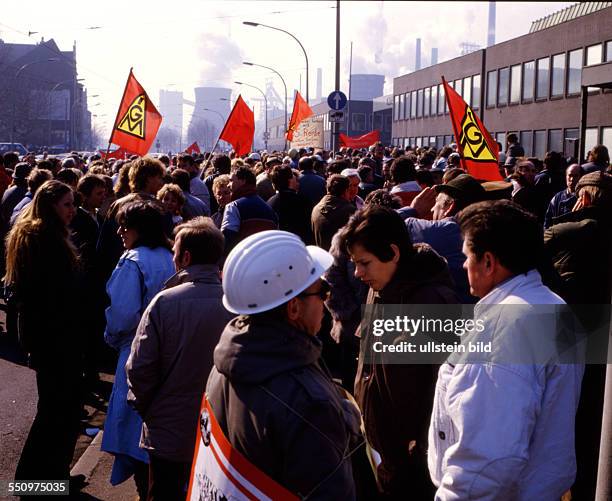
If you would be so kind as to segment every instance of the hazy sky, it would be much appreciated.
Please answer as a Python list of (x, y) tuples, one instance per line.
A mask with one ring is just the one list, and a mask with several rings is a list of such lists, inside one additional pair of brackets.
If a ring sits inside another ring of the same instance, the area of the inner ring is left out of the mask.
[[(316, 88), (316, 68), (323, 68), (323, 95), (334, 89), (336, 1), (220, 1), (186, 0), (163, 1), (109, 0), (93, 2), (21, 0), (2, 10), (0, 21), (0, 38), (7, 42), (32, 43), (53, 38), (62, 50), (70, 50), (76, 39), (79, 78), (83, 78), (90, 95), (100, 95), (90, 99), (90, 110), (98, 116), (96, 123), (108, 132), (114, 120), (130, 66), (153, 101), (158, 102), (160, 89), (182, 90), (186, 99), (193, 99), (193, 88), (197, 86), (228, 86), (248, 100), (258, 95), (257, 91), (235, 85), (237, 79), (265, 89), (266, 79), (275, 78), (269, 71), (242, 65), (242, 61), (250, 61), (275, 68), (286, 79), (289, 94), (301, 84), (305, 95), (305, 67), (303, 55), (298, 45), (285, 34), (267, 29), (244, 26), (241, 22), (250, 20), (289, 30), (302, 42), (308, 54), (310, 66), (310, 97), (314, 99)], [(439, 47), (439, 62), (459, 56), (459, 44), (466, 41), (485, 46), (489, 2), (363, 2), (341, 1), (341, 90), (348, 91), (349, 48), (353, 41), (353, 73), (376, 73), (386, 75), (385, 93), (391, 93), (393, 77), (407, 73), (414, 68), (415, 38), (422, 38), (423, 66), (428, 64), (432, 47)], [(568, 2), (497, 2), (497, 43), (528, 33), (532, 21), (572, 4)], [(186, 107), (184, 111), (186, 125), (192, 111)], [(275, 79), (276, 90), (282, 95), (281, 83)], [(28, 36), (28, 31), (39, 32)]]

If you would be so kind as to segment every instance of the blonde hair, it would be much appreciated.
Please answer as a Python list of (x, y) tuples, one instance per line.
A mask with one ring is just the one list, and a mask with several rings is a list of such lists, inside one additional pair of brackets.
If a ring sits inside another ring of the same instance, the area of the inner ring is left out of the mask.
[(19, 281), (21, 273), (28, 267), (35, 255), (33, 250), (41, 244), (35, 240), (40, 239), (43, 232), (52, 238), (57, 238), (64, 249), (68, 259), (75, 267), (78, 261), (78, 256), (75, 248), (69, 238), (69, 233), (68, 229), (58, 216), (54, 206), (66, 195), (73, 192), (70, 186), (56, 180), (51, 180), (45, 182), (36, 192), (32, 201), (23, 211), (6, 237), (6, 273), (4, 277), (5, 285), (15, 284)]

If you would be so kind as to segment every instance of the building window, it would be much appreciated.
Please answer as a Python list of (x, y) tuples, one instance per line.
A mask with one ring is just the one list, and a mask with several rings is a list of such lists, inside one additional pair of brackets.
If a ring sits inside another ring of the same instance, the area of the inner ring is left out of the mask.
[(428, 88), (424, 89), (424, 106), (423, 115), (424, 117), (428, 117), (430, 113), (431, 88), (430, 90), (429, 86)]
[(440, 86), (433, 86), (431, 89), (431, 115), (433, 116), (437, 115), (438, 111), (438, 87)]
[(444, 145), (444, 136), (439, 135), (441, 136), (436, 136), (436, 147), (439, 151)]
[(550, 62), (549, 58), (543, 58), (537, 60), (537, 65), (536, 74), (537, 78), (536, 85), (536, 99), (544, 99), (548, 98), (549, 85), (550, 73)]
[(446, 145), (450, 145), (452, 142), (453, 144), (453, 135), (445, 135), (444, 138), (444, 144)]
[(563, 152), (563, 138), (562, 129), (549, 129), (548, 146), (548, 151)]
[(444, 86), (441, 84), (439, 85), (438, 86), (438, 115), (443, 115), (444, 112), (445, 94)]
[(422, 137), (417, 137), (416, 140), (416, 145), (417, 147), (421, 147), (423, 143), (422, 142)]
[(498, 99), (498, 106), (502, 106), (508, 104), (508, 98), (509, 76), (509, 68), (501, 68), (499, 71), (499, 76)]
[(487, 72), (487, 98), (486, 107), (495, 107), (497, 103), (496, 99), (497, 93), (497, 70)]
[(564, 140), (564, 149), (563, 153), (566, 158), (571, 156), (577, 158), (577, 151), (574, 149), (577, 144), (577, 140), (579, 139), (579, 129), (575, 128), (571, 128), (569, 129), (565, 129)]
[(565, 61), (565, 54), (558, 54), (553, 56), (552, 69), (551, 97), (562, 96), (564, 92)]
[(471, 106), (472, 81), (472, 77), (467, 77), (463, 79), (463, 96), (464, 100), (467, 104)]
[(533, 100), (534, 91), (535, 69), (535, 61), (530, 61), (523, 64), (523, 76), (522, 101), (529, 101)]
[(609, 62), (612, 61), (612, 41), (607, 41), (606, 43), (606, 47), (605, 62)]
[(384, 131), (389, 132), (393, 129), (392, 128), (391, 113), (384, 115)]
[(458, 94), (462, 96), (463, 96), (463, 91), (462, 80), (458, 79), (453, 82), (453, 87)]
[(383, 130), (383, 114), (381, 113), (375, 113), (373, 116), (373, 129)]
[(417, 91), (417, 110), (416, 114), (417, 118), (422, 116), (423, 106), (423, 89), (421, 89)]
[(410, 116), (411, 118), (415, 118), (416, 114), (417, 102), (417, 92), (412, 90), (411, 95), (411, 99)]
[(363, 113), (351, 113), (351, 129), (354, 131), (362, 131), (366, 130), (366, 115)]
[(598, 127), (588, 128), (585, 131), (585, 147), (584, 151), (585, 153), (585, 157), (588, 158), (588, 153), (592, 148), (598, 144)]
[(602, 144), (606, 146), (610, 152), (611, 149), (612, 151), (612, 127), (604, 127), (602, 130)]
[(405, 96), (406, 95), (403, 94), (399, 95), (399, 109), (398, 120), (403, 120), (405, 117)]
[(525, 156), (531, 156), (533, 147), (532, 141), (533, 137), (532, 131), (521, 131), (519, 140), (525, 152)]
[(535, 130), (534, 133), (534, 156), (540, 159), (544, 159), (546, 151), (546, 130)]
[(586, 52), (586, 66), (598, 64), (602, 63), (603, 57), (602, 44), (599, 44), (587, 47)]
[(406, 114), (405, 112), (404, 117), (407, 121), (410, 117), (410, 92), (406, 92), (408, 93), (404, 94), (404, 98), (405, 102), (404, 101), (404, 106), (406, 109)]
[(478, 110), (480, 106), (481, 82), (481, 77), (479, 74), (472, 77), (472, 107), (474, 110)]
[(396, 121), (399, 119), (399, 101), (400, 97), (401, 96), (397, 95), (395, 96), (394, 97), (394, 103), (393, 120)]
[(568, 62), (568, 71), (567, 94), (579, 94), (581, 89), (581, 77), (583, 54), (583, 49), (579, 49), (570, 52)]
[(506, 133), (504, 132), (499, 132), (494, 135), (496, 142), (497, 142), (501, 145), (500, 152), (505, 152), (506, 148)]
[(521, 70), (522, 66), (519, 64), (511, 67), (510, 72), (510, 103), (516, 104), (520, 102), (521, 94)]

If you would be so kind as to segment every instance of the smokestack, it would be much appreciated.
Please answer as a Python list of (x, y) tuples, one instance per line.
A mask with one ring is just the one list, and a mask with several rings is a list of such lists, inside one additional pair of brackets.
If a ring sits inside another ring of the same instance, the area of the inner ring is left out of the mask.
[(322, 68), (317, 68), (316, 92), (316, 102), (317, 102), (321, 101), (322, 97)]
[(431, 50), (431, 66), (433, 66), (437, 64), (438, 60), (438, 48), (434, 47)]
[(420, 70), (421, 68), (421, 39), (417, 37), (416, 41), (416, 45), (415, 64), (415, 71)]
[(488, 21), (487, 46), (488, 47), (495, 45), (496, 18), (496, 4), (493, 0), (489, 2)]

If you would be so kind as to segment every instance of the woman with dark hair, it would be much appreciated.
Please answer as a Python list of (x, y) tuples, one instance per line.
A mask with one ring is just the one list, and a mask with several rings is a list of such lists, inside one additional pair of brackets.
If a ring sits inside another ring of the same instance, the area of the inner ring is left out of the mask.
[(106, 329), (104, 334), (106, 342), (120, 353), (105, 424), (101, 449), (116, 456), (111, 475), (111, 484), (116, 485), (126, 480), (133, 474), (140, 499), (146, 499), (148, 483), (148, 456), (145, 450), (139, 448), (142, 420), (136, 411), (127, 404), (128, 389), (125, 368), (134, 336), (142, 314), (151, 300), (161, 289), (164, 283), (174, 272), (170, 243), (163, 230), (163, 215), (156, 201), (138, 200), (123, 205), (115, 217), (119, 226), (118, 233), (126, 250), (120, 259), (106, 286), (111, 305), (106, 309)]
[(29, 366), (36, 371), (38, 398), (37, 413), (24, 446), (15, 475), (16, 480), (48, 479), (69, 480), (69, 469), (79, 431), (81, 406), (80, 389), (80, 346), (74, 312), (79, 310), (74, 302), (81, 296), (78, 292), (78, 259), (76, 251), (70, 240), (68, 227), (75, 213), (73, 193), (70, 187), (59, 181), (50, 180), (41, 185), (31, 202), (18, 217), (7, 238), (5, 285), (18, 314), (18, 335), (21, 346), (29, 356)]
[[(437, 374), (437, 366), (410, 364), (385, 364), (378, 354), (369, 353), (369, 360), (364, 359), (365, 350), (360, 351), (355, 384), (355, 395), (363, 416), (368, 444), (378, 453), (376, 461), (378, 486), (385, 499), (405, 499), (407, 491), (416, 499), (433, 499), (435, 490), (428, 473), (426, 453), (428, 428)], [(453, 304), (458, 302), (446, 261), (427, 244), (412, 244), (408, 230), (399, 214), (393, 209), (380, 206), (369, 206), (352, 217), (340, 233), (340, 246), (350, 257), (355, 266), (355, 276), (370, 287), (366, 304)], [(370, 333), (361, 339), (362, 346), (370, 346)]]

